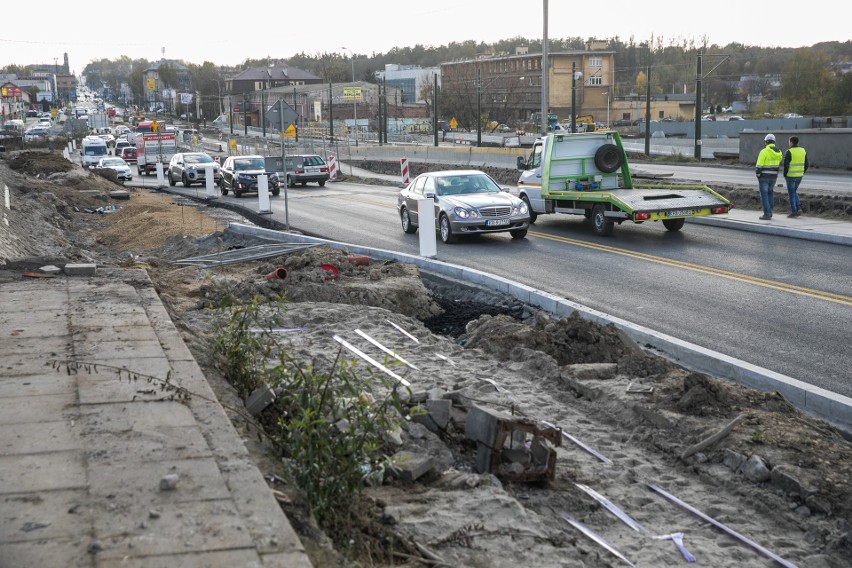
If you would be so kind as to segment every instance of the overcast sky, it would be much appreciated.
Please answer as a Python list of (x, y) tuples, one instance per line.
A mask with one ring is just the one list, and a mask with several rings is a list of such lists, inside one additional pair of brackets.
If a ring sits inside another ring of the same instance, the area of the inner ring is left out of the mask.
[[(109, 2), (90, 5), (78, 2), (47, 10), (18, 0), (4, 2), (0, 32), (0, 67), (10, 64), (51, 63), (68, 53), (72, 71), (79, 74), (90, 61), (103, 58), (114, 59), (123, 55), (157, 61), (165, 47), (165, 57), (200, 64), (207, 60), (220, 65), (235, 65), (249, 58), (286, 58), (302, 51), (310, 55), (331, 52), (366, 55), (414, 45), (437, 46), (470, 40), (487, 43), (515, 37), (542, 38), (544, 0), (427, 0), (422, 2), (409, 0), (327, 0), (320, 2), (263, 1), (224, 4), (152, 0), (133, 4)], [(666, 44), (691, 40), (721, 45), (732, 42), (760, 46), (802, 47), (825, 41), (848, 41), (852, 38), (850, 13), (835, 1), (813, 0), (804, 3), (783, 0), (761, 3), (611, 0), (595, 3), (548, 0), (548, 34), (551, 39), (568, 37), (635, 38), (637, 44), (660, 36)]]

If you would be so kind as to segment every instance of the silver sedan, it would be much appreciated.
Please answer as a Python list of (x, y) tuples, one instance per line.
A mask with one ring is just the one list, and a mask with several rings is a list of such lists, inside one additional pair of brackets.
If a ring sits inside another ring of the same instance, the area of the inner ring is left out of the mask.
[(418, 200), (426, 198), (434, 200), (436, 227), (443, 243), (453, 243), (462, 235), (499, 232), (509, 232), (513, 238), (525, 238), (529, 226), (530, 214), (527, 206), (523, 201), (499, 186), (489, 175), (477, 170), (449, 170), (421, 174), (399, 192), (398, 209), (403, 230), (407, 233), (415, 233), (419, 225), (418, 210)]

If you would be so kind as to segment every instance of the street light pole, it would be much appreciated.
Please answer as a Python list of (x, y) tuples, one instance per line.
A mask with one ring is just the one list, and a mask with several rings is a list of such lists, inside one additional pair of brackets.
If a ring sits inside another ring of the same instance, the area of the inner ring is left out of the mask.
[(576, 66), (575, 62), (572, 62), (572, 87), (571, 118), (571, 132), (576, 134), (576, 109), (575, 111), (576, 103), (576, 80), (582, 78), (583, 74), (584, 73), (576, 71)]
[(609, 131), (610, 125), (610, 96), (609, 92), (607, 92), (601, 93), (607, 97), (607, 113), (606, 126)]

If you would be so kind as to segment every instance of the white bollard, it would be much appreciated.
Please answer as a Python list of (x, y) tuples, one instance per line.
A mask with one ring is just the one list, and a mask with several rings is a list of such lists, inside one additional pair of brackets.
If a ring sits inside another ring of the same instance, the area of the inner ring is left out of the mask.
[(205, 172), (206, 194), (207, 198), (211, 199), (215, 198), (214, 183), (214, 175), (213, 168), (208, 167)]
[(264, 214), (271, 214), (269, 193), (268, 186), (268, 176), (264, 174), (260, 174), (257, 179), (258, 187), (259, 213)]
[(157, 162), (156, 167), (157, 183), (158, 187), (165, 187), (165, 182), (163, 169), (163, 165), (161, 162)]
[(70, 153), (69, 152), (67, 148), (66, 148), (64, 149), (63, 150), (63, 158), (67, 159), (65, 160), (71, 161)]
[(434, 198), (424, 198), (417, 199), (418, 204), (419, 236), (420, 255), (427, 258), (435, 258), (437, 255), (437, 242), (435, 222), (435, 209)]
[(76, 140), (74, 139), (73, 138), (71, 142), (72, 148), (72, 153), (75, 149), (76, 151)]

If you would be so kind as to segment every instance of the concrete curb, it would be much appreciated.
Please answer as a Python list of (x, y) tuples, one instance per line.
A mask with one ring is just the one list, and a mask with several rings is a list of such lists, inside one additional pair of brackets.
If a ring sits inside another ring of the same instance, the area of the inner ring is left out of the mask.
[(228, 229), (239, 234), (251, 235), (270, 240), (293, 242), (330, 244), (333, 248), (344, 249), (351, 253), (362, 254), (378, 259), (391, 260), (414, 264), (424, 271), (484, 287), (510, 295), (518, 300), (561, 317), (577, 312), (583, 317), (604, 325), (612, 323), (639, 344), (654, 350), (687, 368), (729, 380), (748, 387), (768, 392), (778, 391), (798, 409), (827, 421), (847, 432), (852, 432), (852, 399), (775, 372), (667, 335), (516, 282), (484, 272), (436, 260), (390, 251), (347, 244), (314, 237), (231, 223)]
[[(692, 223), (711, 226), (716, 226), (736, 230), (755, 232), (805, 240), (848, 246), (852, 246), (852, 235), (845, 235), (811, 231), (813, 230), (759, 224), (745, 221), (707, 217), (695, 217), (687, 219), (687, 223)], [(756, 211), (755, 215), (760, 214)]]

